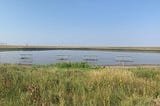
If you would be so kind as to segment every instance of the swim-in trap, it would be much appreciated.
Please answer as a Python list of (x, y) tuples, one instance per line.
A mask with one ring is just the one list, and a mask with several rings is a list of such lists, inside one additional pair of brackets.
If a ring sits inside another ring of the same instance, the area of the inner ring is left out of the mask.
[(115, 59), (115, 60), (119, 66), (120, 65), (124, 66), (127, 65), (132, 65), (134, 61), (133, 62), (133, 57), (131, 56), (117, 56)]
[(33, 64), (33, 55), (31, 54), (20, 54), (19, 63), (20, 64), (25, 65), (29, 65)]

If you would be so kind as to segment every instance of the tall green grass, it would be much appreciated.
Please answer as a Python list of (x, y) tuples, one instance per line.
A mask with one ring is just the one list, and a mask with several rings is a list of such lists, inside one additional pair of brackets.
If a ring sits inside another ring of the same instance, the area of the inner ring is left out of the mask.
[[(96, 68), (89, 65), (85, 63), (64, 63), (60, 64), (44, 66), (29, 66), (7, 65), (0, 65), (0, 105), (3, 106), (64, 106), (151, 106), (160, 105), (160, 68), (145, 68), (141, 67), (133, 68), (99, 68), (101, 67)], [(67, 71), (60, 71), (66, 68), (67, 68)]]

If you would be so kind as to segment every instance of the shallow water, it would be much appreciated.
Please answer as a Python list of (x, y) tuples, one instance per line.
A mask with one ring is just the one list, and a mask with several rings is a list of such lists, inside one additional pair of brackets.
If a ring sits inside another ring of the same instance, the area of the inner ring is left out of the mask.
[(148, 64), (160, 64), (160, 53), (146, 52), (130, 52), (122, 51), (124, 52), (112, 51), (94, 51), (76, 50), (50, 50), (48, 51), (12, 51), (0, 52), (0, 62), (2, 63), (25, 64), (52, 64), (60, 62), (64, 62), (68, 61), (73, 62), (77, 62), (86, 61), (94, 65), (114, 65), (121, 64), (127, 65)]

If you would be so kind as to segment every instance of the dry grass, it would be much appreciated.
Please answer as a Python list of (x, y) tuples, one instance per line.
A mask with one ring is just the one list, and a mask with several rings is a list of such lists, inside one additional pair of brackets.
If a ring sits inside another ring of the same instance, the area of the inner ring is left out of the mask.
[(42, 49), (47, 50), (47, 49), (49, 50), (54, 49), (52, 50), (57, 49), (62, 49), (66, 50), (64, 49), (73, 50), (109, 50), (124, 51), (154, 51), (158, 52), (160, 51), (160, 47), (111, 47), (107, 46), (109, 47), (105, 46), (107, 47), (93, 46), (95, 47), (91, 46), (29, 46), (13, 45), (0, 45), (0, 49), (3, 50), (3, 49), (6, 50), (4, 49), (8, 50), (12, 49), (17, 50), (21, 49), (26, 50), (24, 49), (29, 50), (29, 49), (38, 50), (44, 50)]
[(67, 105), (74, 106), (108, 106), (157, 106), (160, 104), (159, 99), (160, 101), (160, 68), (156, 67), (152, 68), (145, 68), (141, 67), (131, 68), (115, 68), (107, 67), (109, 68), (91, 67), (93, 66), (80, 68), (81, 65), (84, 66), (84, 62), (83, 64), (73, 64), (69, 67), (62, 67), (63, 65), (37, 66), (31, 66), (25, 67), (27, 66), (9, 65), (0, 65), (0, 105), (4, 106), (15, 105), (15, 106), (20, 105), (25, 105), (46, 106), (50, 105), (59, 106), (69, 106)]

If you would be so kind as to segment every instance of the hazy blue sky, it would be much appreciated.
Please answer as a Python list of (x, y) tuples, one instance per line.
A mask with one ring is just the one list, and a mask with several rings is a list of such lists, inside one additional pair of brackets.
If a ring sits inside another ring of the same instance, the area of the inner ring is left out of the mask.
[(23, 44), (38, 45), (70, 45), (75, 46), (79, 45), (86, 46), (160, 46), (160, 0), (0, 0), (0, 42), (6, 42), (9, 44)]

